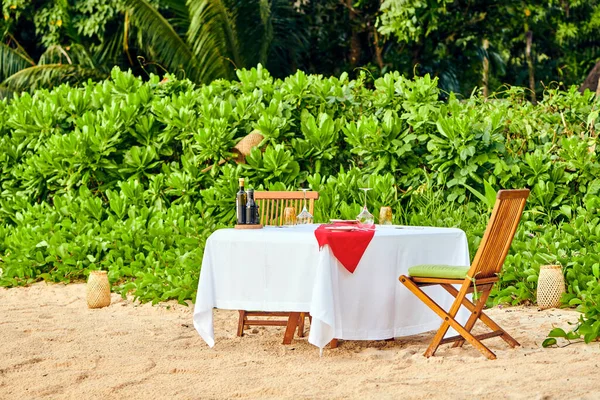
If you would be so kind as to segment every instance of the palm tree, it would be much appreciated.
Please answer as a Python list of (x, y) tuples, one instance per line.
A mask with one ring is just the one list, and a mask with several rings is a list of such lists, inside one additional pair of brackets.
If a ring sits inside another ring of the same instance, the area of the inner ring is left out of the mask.
[(15, 92), (67, 82), (78, 82), (89, 79), (101, 79), (107, 76), (113, 66), (145, 69), (150, 66), (165, 72), (177, 73), (199, 83), (206, 83), (219, 78), (233, 78), (235, 69), (256, 66), (259, 62), (284, 74), (292, 73), (296, 62), (306, 45), (305, 34), (300, 14), (288, 0), (160, 0), (161, 9), (157, 9), (147, 0), (122, 0), (122, 8), (116, 27), (93, 51), (89, 51), (83, 40), (72, 29), (68, 29), (72, 46), (54, 46), (48, 47), (36, 63), (12, 35), (6, 33), (0, 46), (0, 90)]

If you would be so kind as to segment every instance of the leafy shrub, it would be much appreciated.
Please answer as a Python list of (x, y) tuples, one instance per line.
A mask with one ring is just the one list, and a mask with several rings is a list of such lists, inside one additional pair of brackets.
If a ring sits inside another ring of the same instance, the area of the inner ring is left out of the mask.
[[(105, 268), (119, 293), (132, 292), (143, 301), (194, 299), (204, 242), (213, 230), (234, 223), (233, 200), (241, 176), (257, 189), (288, 190), (309, 186), (321, 194), (315, 206), (316, 221), (355, 217), (362, 202), (358, 188), (367, 185), (373, 189), (368, 195), (370, 209), (391, 205), (397, 223), (461, 227), (466, 231), (472, 251), (478, 246), (489, 216), (489, 196), (474, 196), (494, 189), (530, 187), (532, 194), (499, 283), (494, 289), (490, 304), (534, 302), (539, 265), (558, 261), (564, 266), (569, 290), (564, 302), (584, 311), (584, 320), (595, 324), (598, 299), (598, 202), (600, 165), (597, 161), (598, 102), (590, 92), (548, 90), (544, 99), (534, 106), (524, 100), (524, 90), (512, 87), (500, 98), (485, 101), (477, 96), (440, 102), (436, 79), (428, 77), (408, 79), (392, 72), (376, 80), (372, 89), (366, 86), (364, 76), (352, 81), (345, 75), (328, 78), (299, 72), (283, 80), (275, 80), (261, 67), (237, 71), (239, 81), (217, 81), (202, 87), (170, 76), (164, 82), (153, 76), (146, 83), (127, 72), (114, 70), (109, 80), (76, 88), (65, 85), (0, 101), (0, 284), (7, 287), (43, 280), (66, 282), (85, 278), (90, 269)], [(239, 166), (232, 159), (231, 149), (239, 139), (255, 130), (266, 138)]]

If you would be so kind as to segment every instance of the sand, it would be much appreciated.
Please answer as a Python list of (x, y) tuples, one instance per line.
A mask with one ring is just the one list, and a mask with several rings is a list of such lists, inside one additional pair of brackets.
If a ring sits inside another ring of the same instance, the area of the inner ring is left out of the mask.
[(392, 341), (343, 341), (337, 349), (326, 349), (321, 359), (316, 348), (308, 343), (306, 338), (296, 338), (291, 346), (281, 345), (283, 327), (258, 328), (241, 338), (235, 336), (237, 317), (236, 311), (215, 310), (216, 346), (211, 350), (197, 334), (192, 325), (192, 308), (168, 302), (155, 306), (124, 300), (114, 293), (110, 307), (93, 310), (86, 308), (84, 284), (52, 285), (41, 283), (26, 288), (0, 289), (0, 399), (81, 399), (96, 398), (119, 399), (224, 399), (228, 398), (313, 399), (380, 398), (384, 399), (475, 398), (555, 399), (562, 398), (600, 398), (598, 375), (600, 360), (600, 344), (577, 343), (561, 348), (543, 349), (540, 344), (552, 326), (569, 327), (568, 322), (576, 321), (579, 313), (569, 310), (539, 310), (533, 307), (495, 308), (488, 312), (523, 345), (511, 350), (497, 337), (486, 342), (499, 358), (490, 362), (468, 344), (463, 349), (452, 349), (446, 345), (431, 359), (421, 356), (433, 333), (426, 333)]

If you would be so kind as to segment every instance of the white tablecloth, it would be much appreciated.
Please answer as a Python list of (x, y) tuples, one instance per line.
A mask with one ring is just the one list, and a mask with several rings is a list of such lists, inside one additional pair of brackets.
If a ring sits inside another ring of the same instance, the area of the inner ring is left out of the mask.
[[(214, 347), (213, 309), (310, 312), (313, 317), (308, 341), (322, 349), (332, 338), (352, 340), (379, 340), (410, 335), (439, 328), (441, 319), (404, 287), (397, 279), (402, 274), (406, 274), (409, 267), (420, 264), (443, 264), (461, 266), (469, 266), (469, 254), (465, 232), (454, 228), (406, 227), (401, 229), (379, 225), (372, 240), (353, 274), (349, 273), (335, 258), (327, 246), (320, 251), (314, 233), (317, 225), (304, 225), (291, 228), (266, 227), (259, 230), (222, 229), (213, 233), (206, 243), (193, 318), (196, 330), (210, 347)], [(434, 286), (425, 290), (442, 307), (448, 307), (453, 299), (444, 289)], [(465, 320), (467, 314), (459, 315), (459, 320)]]

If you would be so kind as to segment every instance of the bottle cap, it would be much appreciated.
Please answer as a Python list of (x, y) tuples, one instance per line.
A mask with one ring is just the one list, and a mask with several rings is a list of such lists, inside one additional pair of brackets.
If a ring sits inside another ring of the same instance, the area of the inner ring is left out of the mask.
[(239, 178), (239, 185), (242, 186), (244, 185), (244, 178)]

